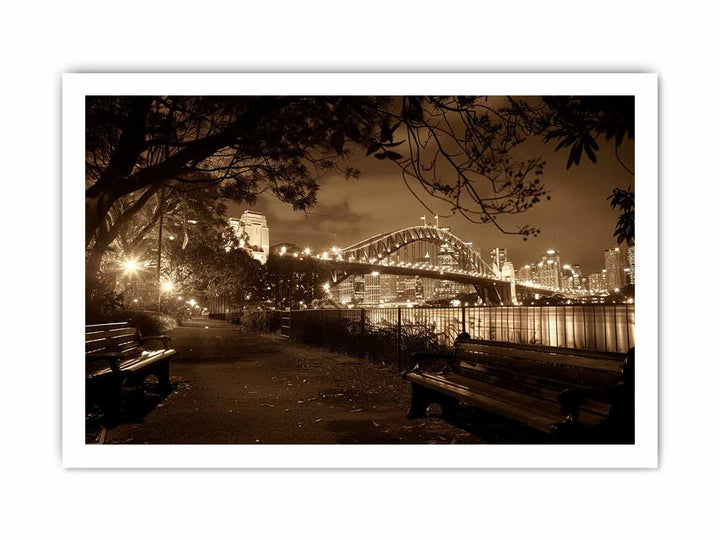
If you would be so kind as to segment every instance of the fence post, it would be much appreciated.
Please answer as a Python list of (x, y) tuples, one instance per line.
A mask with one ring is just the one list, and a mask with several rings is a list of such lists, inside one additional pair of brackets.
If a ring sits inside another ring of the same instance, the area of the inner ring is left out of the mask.
[(466, 313), (465, 306), (463, 303), (462, 308), (462, 332), (465, 333), (466, 331)]
[(397, 310), (397, 338), (396, 336), (397, 342), (397, 363), (398, 371), (401, 367), (401, 348), (402, 350), (401, 343), (401, 309), (403, 308), (398, 307)]
[(361, 307), (360, 312), (360, 343), (359, 348), (360, 358), (364, 359), (365, 355), (365, 309)]

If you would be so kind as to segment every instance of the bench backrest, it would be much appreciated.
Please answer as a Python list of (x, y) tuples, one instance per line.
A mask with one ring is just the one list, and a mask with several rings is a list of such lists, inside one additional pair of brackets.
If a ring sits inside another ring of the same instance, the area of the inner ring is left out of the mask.
[(618, 353), (612, 353), (579, 349), (499, 342), (495, 341), (472, 339), (461, 335), (455, 343), (455, 354), (467, 360), (476, 359), (480, 361), (486, 358), (511, 358), (517, 360), (550, 364), (560, 366), (610, 373), (622, 374), (626, 355)]
[(134, 326), (127, 322), (86, 325), (86, 355), (98, 355), (104, 353), (116, 353), (121, 355), (121, 357), (127, 357), (142, 352), (142, 337), (138, 329)]

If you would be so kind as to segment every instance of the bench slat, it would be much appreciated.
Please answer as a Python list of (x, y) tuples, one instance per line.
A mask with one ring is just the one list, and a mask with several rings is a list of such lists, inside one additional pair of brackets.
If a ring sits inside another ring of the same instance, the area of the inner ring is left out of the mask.
[(111, 323), (104, 323), (98, 324), (86, 325), (86, 333), (108, 330), (119, 328), (135, 328), (127, 322), (113, 322)]
[(531, 344), (514, 343), (489, 340), (473, 339), (458, 340), (458, 344), (465, 343), (473, 343), (491, 346), (501, 347), (507, 349), (513, 349), (562, 354), (569, 354), (575, 356), (613, 360), (623, 362), (626, 354), (620, 353), (594, 350)]
[[(124, 359), (119, 362), (118, 367), (120, 371), (133, 373), (139, 371), (148, 366), (163, 359), (170, 358), (178, 354), (176, 350), (172, 349), (167, 350), (135, 352), (133, 356)], [(98, 362), (98, 365), (86, 374), (90, 377), (97, 377), (106, 375), (113, 372), (106, 361)]]
[[(549, 399), (531, 395), (524, 392), (512, 390), (490, 383), (468, 379), (457, 374), (449, 374), (444, 376), (449, 381), (464, 385), (471, 389), (474, 392), (488, 395), (500, 400), (533, 410), (543, 411), (561, 420), (565, 417), (562, 407), (557, 401), (557, 392)], [(594, 424), (603, 420), (605, 416), (589, 411), (581, 410), (579, 421), (585, 423)]]
[(120, 328), (101, 331), (93, 332), (86, 332), (86, 341), (96, 341), (102, 339), (126, 335), (132, 336), (137, 335), (137, 329), (130, 327)]
[[(458, 367), (458, 374), (496, 386), (506, 388), (550, 401), (557, 402), (558, 393), (566, 388), (576, 388), (583, 391), (590, 387), (556, 381), (495, 368), (481, 364), (469, 364), (462, 361)], [(609, 413), (610, 405), (596, 400), (584, 400), (581, 406), (581, 410), (606, 417)]]
[(500, 347), (478, 344), (480, 343), (460, 342), (457, 349), (458, 353), (463, 353), (463, 357), (474, 355), (480, 356), (485, 355), (493, 355), (496, 357), (502, 357), (519, 358), (539, 362), (591, 369), (616, 373), (621, 373), (623, 368), (623, 362), (565, 354), (557, 354), (517, 349), (508, 349)]
[(111, 352), (121, 352), (130, 348), (136, 348), (142, 346), (135, 336), (120, 336), (116, 338), (110, 338), (102, 340), (87, 342), (86, 345), (86, 353), (102, 351)]
[(460, 385), (426, 373), (422, 374), (411, 372), (406, 375), (409, 381), (442, 391), (472, 405), (479, 406), (488, 411), (519, 422), (541, 431), (549, 433), (553, 424), (561, 421), (562, 418), (535, 410), (530, 410), (513, 403), (498, 399), (492, 396), (473, 392), (468, 386)]

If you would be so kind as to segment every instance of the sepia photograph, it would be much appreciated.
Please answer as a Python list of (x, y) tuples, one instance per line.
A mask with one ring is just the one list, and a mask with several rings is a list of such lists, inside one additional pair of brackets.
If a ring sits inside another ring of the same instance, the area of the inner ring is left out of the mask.
[(636, 95), (632, 94), (462, 95), (116, 94), (88, 93), (83, 96), (84, 158), (84, 445), (463, 445), (526, 446), (635, 445), (636, 417), (636, 286), (644, 279), (635, 262)]
[(128, 537), (127, 527), (110, 522), (121, 510), (137, 538), (454, 539), (467, 537), (595, 540), (710, 536), (715, 499), (707, 493), (718, 471), (712, 415), (720, 364), (714, 360), (713, 244), (720, 188), (713, 170), (718, 110), (699, 106), (698, 91), (715, 88), (716, 20), (706, 2), (679, 6), (624, 2), (362, 2), (160, 2), (70, 3), (13, 5), (0, 38), (5, 46), (3, 212), (3, 392), (3, 538), (45, 538), (67, 533), (75, 539)]

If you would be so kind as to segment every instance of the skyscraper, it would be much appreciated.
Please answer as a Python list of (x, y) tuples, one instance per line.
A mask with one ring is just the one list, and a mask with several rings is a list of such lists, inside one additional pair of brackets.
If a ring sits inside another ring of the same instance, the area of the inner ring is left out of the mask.
[(562, 268), (562, 288), (566, 290), (576, 290), (582, 288), (582, 274), (581, 267), (577, 265), (564, 264)]
[(629, 283), (633, 285), (635, 284), (635, 245), (630, 245), (627, 249), (627, 267), (629, 271), (627, 274), (628, 275)]
[(530, 265), (525, 265), (519, 269), (518, 274), (518, 280), (522, 283), (533, 282), (533, 267)]
[(574, 264), (571, 267), (573, 276), (572, 279), (572, 289), (578, 290), (583, 288), (583, 278), (582, 269), (580, 265)]
[[(440, 246), (437, 258), (438, 264), (442, 270), (447, 271), (455, 270), (459, 268), (459, 264), (456, 258), (455, 250), (452, 245), (445, 243)], [(444, 298), (452, 296), (458, 293), (460, 289), (460, 285), (454, 281), (446, 280), (440, 280), (436, 282), (435, 291), (435, 296), (439, 298)], [(430, 282), (423, 282), (423, 288), (424, 298), (428, 300), (431, 291), (426, 288), (430, 286)], [(450, 233), (450, 228), (446, 226), (439, 229)], [(423, 260), (426, 264), (431, 262), (427, 255)]]
[(364, 292), (363, 303), (367, 305), (376, 305), (380, 303), (381, 297), (380, 275), (376, 272), (364, 275)]
[(606, 284), (608, 290), (612, 292), (616, 289), (622, 288), (625, 284), (625, 267), (623, 255), (619, 247), (606, 249), (604, 253), (605, 258)]
[(240, 241), (240, 246), (249, 251), (253, 258), (265, 264), (269, 255), (269, 230), (266, 217), (263, 214), (248, 210), (242, 213), (241, 219), (233, 218), (229, 218), (229, 224), (234, 230)]
[(561, 273), (559, 252), (553, 250), (549, 250), (542, 256), (542, 261), (538, 263), (539, 284), (548, 288), (559, 289), (561, 288)]
[(335, 292), (339, 301), (344, 304), (349, 303), (353, 303), (355, 300), (355, 294), (354, 280), (351, 278), (343, 280), (337, 287), (333, 288)]
[(588, 279), (588, 287), (591, 292), (596, 292), (608, 290), (607, 289), (605, 277), (606, 272), (604, 269), (602, 272), (594, 273), (589, 274)]

